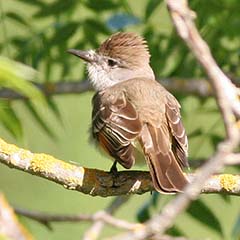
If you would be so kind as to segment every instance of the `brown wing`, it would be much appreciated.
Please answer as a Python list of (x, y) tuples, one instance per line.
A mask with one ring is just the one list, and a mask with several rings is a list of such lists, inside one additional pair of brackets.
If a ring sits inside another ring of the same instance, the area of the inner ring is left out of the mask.
[(187, 181), (177, 161), (171, 148), (171, 143), (169, 140), (169, 131), (167, 126), (162, 126), (158, 128), (152, 126), (152, 125), (144, 124), (141, 134), (140, 141), (143, 147), (147, 163), (149, 167), (154, 186), (157, 191), (165, 193), (177, 192), (182, 191), (187, 182)]
[(179, 107), (180, 107), (178, 103), (172, 95), (166, 95), (166, 100), (168, 100), (165, 106), (165, 114), (163, 114), (161, 118), (165, 118), (160, 125), (156, 121), (156, 124), (152, 123), (147, 123), (143, 126), (142, 131), (140, 135), (140, 142), (143, 148), (145, 154), (146, 160), (150, 170), (151, 175), (155, 189), (159, 191), (164, 193), (177, 192), (182, 191), (185, 186), (188, 182), (183, 173), (181, 167), (187, 166), (187, 141), (186, 134), (180, 119)]
[(187, 161), (188, 149), (188, 141), (186, 133), (183, 125), (181, 119), (179, 108), (180, 107), (178, 103), (175, 98), (171, 95), (168, 95), (167, 97), (166, 110), (166, 114), (168, 122), (169, 127), (172, 134), (172, 149), (175, 156), (181, 168), (188, 167), (189, 167), (188, 160)]
[(141, 130), (141, 124), (139, 120), (138, 115), (133, 105), (129, 101), (128, 102), (123, 92), (119, 97), (109, 94), (103, 95), (106, 93), (102, 92), (100, 93), (96, 93), (93, 99), (92, 128), (92, 133), (94, 138), (98, 140), (103, 149), (106, 151), (125, 168), (130, 168), (134, 163), (135, 159), (133, 154), (134, 150), (132, 144), (131, 144), (138, 135)]

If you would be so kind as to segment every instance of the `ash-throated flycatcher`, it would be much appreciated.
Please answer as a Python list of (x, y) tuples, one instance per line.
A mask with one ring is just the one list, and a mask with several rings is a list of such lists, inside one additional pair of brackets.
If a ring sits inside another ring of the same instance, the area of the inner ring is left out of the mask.
[(150, 55), (145, 40), (141, 37), (133, 33), (125, 33), (121, 32), (113, 35), (101, 44), (97, 50), (92, 50), (84, 51), (72, 49), (68, 50), (69, 53), (79, 57), (87, 62), (87, 68), (90, 80), (96, 91), (92, 101), (93, 106), (92, 119), (92, 136), (101, 147), (117, 162), (127, 169), (131, 168), (135, 162), (135, 158), (140, 151), (144, 156), (150, 171), (154, 186), (157, 191), (165, 193), (177, 192), (182, 190), (186, 184), (187, 180), (182, 172), (182, 168), (188, 166), (187, 158), (188, 144), (186, 133), (181, 120), (179, 103), (167, 90), (156, 81), (153, 71), (149, 64)]

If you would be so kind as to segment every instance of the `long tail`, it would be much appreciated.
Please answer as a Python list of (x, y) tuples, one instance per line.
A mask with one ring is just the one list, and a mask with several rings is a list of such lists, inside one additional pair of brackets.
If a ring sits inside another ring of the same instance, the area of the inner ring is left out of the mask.
[(147, 124), (143, 126), (140, 138), (140, 142), (142, 146), (150, 172), (153, 182), (155, 189), (160, 192), (165, 193), (171, 193), (178, 192), (182, 191), (185, 186), (188, 182), (172, 150), (171, 136), (167, 127), (163, 126), (157, 128)]

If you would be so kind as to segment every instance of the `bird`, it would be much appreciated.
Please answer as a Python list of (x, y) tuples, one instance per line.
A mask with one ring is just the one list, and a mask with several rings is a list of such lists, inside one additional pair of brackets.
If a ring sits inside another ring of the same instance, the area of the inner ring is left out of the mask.
[(140, 158), (144, 159), (149, 169), (154, 188), (157, 192), (168, 194), (182, 192), (188, 181), (186, 174), (182, 171), (188, 166), (188, 139), (181, 118), (180, 109), (180, 105), (176, 98), (161, 85), (156, 79), (153, 71), (150, 65), (150, 55), (148, 46), (146, 40), (138, 34), (130, 32), (118, 32), (112, 35), (101, 44), (98, 49), (92, 50), (88, 50), (68, 49), (68, 53), (72, 54), (84, 60), (87, 64), (87, 70), (89, 79), (96, 92), (92, 100), (92, 115), (91, 134), (95, 143), (109, 155), (110, 155), (114, 162), (111, 171), (113, 172), (117, 171), (116, 164), (121, 164), (125, 169), (130, 169)]

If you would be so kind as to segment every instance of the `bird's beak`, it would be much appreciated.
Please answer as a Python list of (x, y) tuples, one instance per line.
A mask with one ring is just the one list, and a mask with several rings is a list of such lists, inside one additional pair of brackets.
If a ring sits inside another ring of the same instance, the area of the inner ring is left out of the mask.
[(85, 61), (90, 63), (96, 61), (95, 52), (91, 50), (90, 51), (86, 51), (73, 49), (69, 49), (68, 51), (67, 49), (67, 52), (76, 56), (80, 58)]

